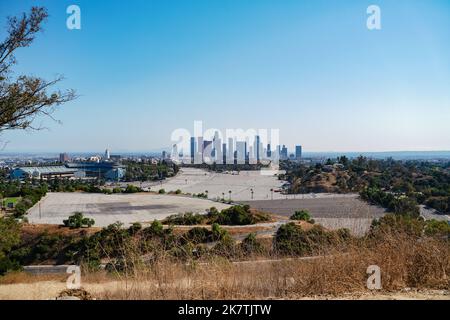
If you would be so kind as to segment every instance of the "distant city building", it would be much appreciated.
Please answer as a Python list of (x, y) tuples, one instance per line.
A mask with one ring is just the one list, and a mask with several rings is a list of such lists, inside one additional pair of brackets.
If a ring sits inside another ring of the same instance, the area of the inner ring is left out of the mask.
[(114, 161), (118, 162), (117, 161), (121, 160), (121, 155), (110, 155), (110, 160)]
[(233, 142), (234, 142), (232, 138), (229, 138), (228, 141), (228, 147), (227, 145), (228, 150), (227, 155), (227, 159), (226, 163), (229, 164), (233, 164), (234, 162), (234, 146)]
[(246, 146), (246, 142), (244, 141), (236, 141), (236, 156), (237, 164), (245, 164), (245, 161), (247, 153)]
[(213, 144), (212, 146), (213, 141), (208, 140), (204, 140), (203, 142), (202, 155), (202, 162), (205, 162), (206, 160), (211, 161), (212, 153), (213, 149), (212, 151)]
[(230, 163), (228, 162), (232, 160), (230, 159), (227, 163), (227, 147), (226, 143), (223, 143), (222, 146), (222, 152), (223, 164), (225, 164)]
[(282, 146), (280, 156), (282, 160), (287, 160), (288, 158), (288, 150), (286, 146), (284, 144), (283, 147)]
[(295, 148), (295, 158), (298, 160), (300, 160), (302, 156), (302, 147), (301, 145), (297, 145)]
[(196, 147), (195, 141), (195, 137), (191, 137), (190, 140), (190, 149), (191, 163), (195, 163), (195, 158), (196, 150), (195, 145)]
[(59, 157), (59, 161), (62, 163), (68, 162), (70, 160), (68, 154), (66, 153), (60, 153)]
[(110, 158), (110, 154), (109, 149), (107, 149), (105, 150), (105, 154), (104, 158), (107, 160), (111, 159)]

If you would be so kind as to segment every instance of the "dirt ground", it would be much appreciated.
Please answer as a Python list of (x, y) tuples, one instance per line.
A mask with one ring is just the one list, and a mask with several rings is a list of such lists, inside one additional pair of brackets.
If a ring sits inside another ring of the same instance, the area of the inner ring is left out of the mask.
[[(403, 289), (405, 290), (394, 292), (372, 292), (350, 293), (345, 295), (335, 296), (323, 295), (325, 296), (289, 296), (284, 299), (301, 300), (450, 300), (450, 292), (446, 290), (425, 290)], [(27, 283), (0, 284), (0, 300), (43, 300), (54, 299), (66, 288), (64, 279), (58, 280), (51, 280)], [(101, 282), (83, 283), (83, 288), (89, 292), (95, 299), (102, 299), (105, 293), (123, 289), (131, 284), (124, 281), (107, 281)], [(276, 299), (273, 297), (260, 297), (263, 299)]]

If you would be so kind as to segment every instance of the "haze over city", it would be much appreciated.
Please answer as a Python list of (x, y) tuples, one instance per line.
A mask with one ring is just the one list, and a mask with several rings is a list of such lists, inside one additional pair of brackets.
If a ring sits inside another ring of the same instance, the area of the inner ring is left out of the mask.
[[(189, 1), (135, 1), (125, 7), (123, 1), (76, 1), (81, 8), (82, 30), (66, 29), (67, 7), (72, 1), (1, 1), (0, 7), (1, 16), (21, 14), (32, 5), (46, 5), (50, 16), (43, 34), (38, 35), (36, 44), (25, 50), (18, 50), (16, 73), (35, 74), (51, 79), (56, 74), (62, 74), (67, 78), (60, 86), (75, 88), (80, 97), (63, 106), (54, 115), (62, 124), (43, 118), (41, 124), (49, 129), (38, 132), (8, 132), (3, 134), (1, 142), (8, 142), (3, 152), (74, 151), (101, 151), (107, 147), (118, 152), (146, 151), (171, 147), (170, 133), (177, 128), (192, 130), (194, 120), (203, 120), (206, 128), (280, 129), (280, 141), (292, 150), (295, 144), (303, 144), (305, 151), (361, 151), (450, 150), (450, 92), (447, 87), (450, 80), (450, 6), (448, 1), (416, 1), (413, 7), (409, 1), (377, 1), (382, 9), (382, 30), (370, 31), (365, 26), (368, 1), (324, 2), (285, 1), (283, 6), (265, 1), (241, 1), (238, 7), (231, 2)], [(6, 30), (2, 26), (0, 37), (4, 37)]]

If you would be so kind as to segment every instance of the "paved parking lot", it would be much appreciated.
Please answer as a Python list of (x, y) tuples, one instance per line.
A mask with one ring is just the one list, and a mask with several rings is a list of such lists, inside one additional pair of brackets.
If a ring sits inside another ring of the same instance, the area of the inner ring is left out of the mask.
[[(211, 172), (204, 170), (192, 168), (181, 168), (179, 173), (175, 177), (167, 179), (161, 183), (154, 183), (150, 186), (152, 190), (156, 191), (162, 187), (167, 191), (175, 191), (179, 189), (184, 193), (204, 193), (207, 189), (209, 198), (211, 199), (224, 197), (228, 200), (230, 196), (229, 191), (231, 191), (231, 198), (233, 201), (244, 200), (252, 200), (252, 188), (253, 190), (253, 199), (262, 200), (271, 199), (272, 194), (270, 189), (280, 189), (284, 182), (279, 180), (276, 176), (269, 176), (263, 175), (258, 171), (243, 171), (239, 172), (219, 173)], [(274, 199), (283, 198), (279, 193), (273, 192)]]
[(161, 220), (172, 214), (191, 212), (197, 212), (201, 213), (214, 206), (220, 210), (227, 207), (227, 205), (207, 200), (194, 198), (170, 195), (160, 195), (140, 193), (141, 194), (115, 194), (111, 195), (83, 193), (48, 193), (39, 203), (29, 210), (27, 217), (30, 223), (47, 224), (60, 224), (75, 211), (80, 211), (86, 216), (95, 219), (95, 226), (103, 227), (120, 220), (126, 227), (134, 222), (146, 223), (155, 220)]

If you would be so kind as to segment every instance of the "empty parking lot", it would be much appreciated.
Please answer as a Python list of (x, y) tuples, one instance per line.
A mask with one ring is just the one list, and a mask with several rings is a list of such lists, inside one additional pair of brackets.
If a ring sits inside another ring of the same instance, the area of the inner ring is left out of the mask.
[(95, 220), (95, 226), (103, 227), (118, 221), (122, 222), (126, 227), (134, 222), (146, 223), (155, 220), (161, 220), (172, 214), (191, 212), (204, 212), (209, 208), (214, 206), (220, 210), (227, 207), (227, 205), (207, 200), (194, 198), (170, 195), (160, 195), (143, 193), (135, 194), (115, 194), (111, 195), (87, 193), (48, 193), (39, 203), (29, 210), (27, 217), (30, 223), (47, 224), (62, 224), (64, 219), (66, 219), (74, 212), (78, 211)]

